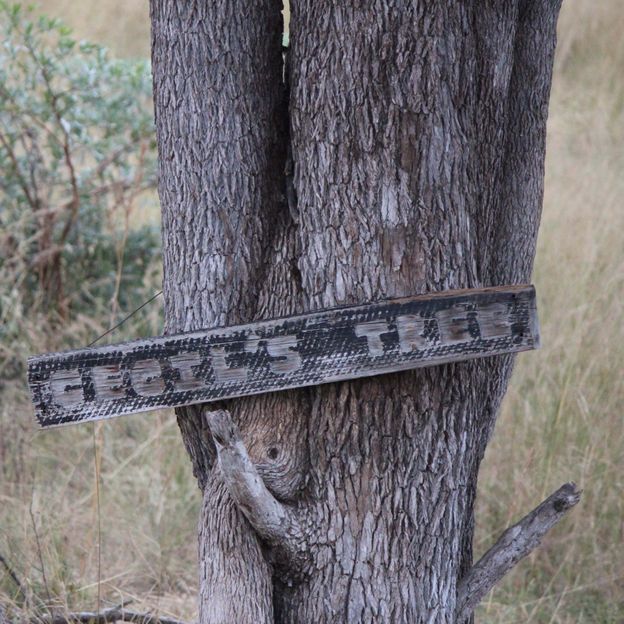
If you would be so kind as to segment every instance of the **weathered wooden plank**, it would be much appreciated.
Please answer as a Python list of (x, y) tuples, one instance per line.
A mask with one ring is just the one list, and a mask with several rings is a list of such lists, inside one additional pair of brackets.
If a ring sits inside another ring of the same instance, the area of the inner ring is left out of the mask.
[(511, 286), (483, 289), (452, 291), (329, 310), (245, 325), (139, 340), (122, 344), (36, 356), (29, 359), (28, 378), (38, 421), (42, 427), (93, 420), (156, 409), (225, 399), (290, 388), (313, 385), (498, 354), (528, 350), (540, 346), (534, 287), (530, 286)]

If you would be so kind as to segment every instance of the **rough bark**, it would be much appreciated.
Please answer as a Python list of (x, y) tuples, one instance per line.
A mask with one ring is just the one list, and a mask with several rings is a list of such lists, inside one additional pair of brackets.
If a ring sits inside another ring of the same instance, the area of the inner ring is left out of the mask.
[[(290, 100), (287, 112), (281, 80), (281, 4), (266, 0), (240, 5), (152, 0), (153, 60), (163, 228), (167, 329), (177, 331), (438, 290), (527, 282), (530, 275), (541, 208), (546, 117), (559, 2), (550, 0), (337, 3), (321, 0), (299, 0), (291, 5)], [(455, 622), (458, 584), (472, 564), (473, 512), (477, 473), (511, 371), (512, 357), (501, 357), (233, 401), (227, 405), (250, 460), (274, 499), (296, 516), (306, 538), (310, 563), (303, 578), (291, 572), (287, 558), (261, 537), (234, 502), (221, 470), (214, 469), (216, 450), (200, 409), (179, 410), (178, 421), (204, 497), (200, 527), (201, 623)], [(294, 219), (285, 199), (284, 167), (289, 120), (297, 207)]]

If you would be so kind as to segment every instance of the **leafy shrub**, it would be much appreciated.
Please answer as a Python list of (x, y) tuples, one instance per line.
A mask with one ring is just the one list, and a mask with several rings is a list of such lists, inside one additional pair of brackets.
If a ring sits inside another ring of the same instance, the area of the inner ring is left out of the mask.
[(161, 249), (156, 226), (133, 227), (133, 212), (154, 200), (156, 157), (151, 102), (150, 67), (146, 61), (112, 60), (101, 46), (73, 40), (70, 30), (54, 19), (34, 16), (28, 11), (0, 0), (0, 167), (0, 318), (19, 313), (45, 312), (49, 318), (67, 319), (70, 313), (89, 309), (95, 301), (111, 302), (112, 311), (133, 304), (132, 293), (141, 282), (147, 266), (153, 265)]

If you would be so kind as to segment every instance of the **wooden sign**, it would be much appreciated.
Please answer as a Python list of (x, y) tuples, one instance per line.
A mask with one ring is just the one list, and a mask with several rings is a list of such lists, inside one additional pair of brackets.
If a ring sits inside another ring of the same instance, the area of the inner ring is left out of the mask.
[(133, 341), (122, 344), (37, 356), (29, 359), (28, 378), (38, 421), (42, 427), (93, 420), (169, 407), (193, 404), (331, 382), (492, 355), (528, 350), (540, 346), (534, 288), (529, 285), (472, 290), (452, 291), (329, 310), (250, 324)]

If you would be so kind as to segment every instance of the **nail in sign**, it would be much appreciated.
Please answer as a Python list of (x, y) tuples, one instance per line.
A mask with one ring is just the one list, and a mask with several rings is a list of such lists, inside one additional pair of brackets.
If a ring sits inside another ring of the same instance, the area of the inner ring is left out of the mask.
[(138, 340), (122, 344), (37, 356), (29, 359), (28, 378), (37, 419), (42, 427), (89, 421), (162, 408), (193, 404), (356, 378), (498, 354), (529, 350), (540, 346), (534, 287), (528, 285), (481, 289), (450, 291), (324, 311), (244, 325)]

